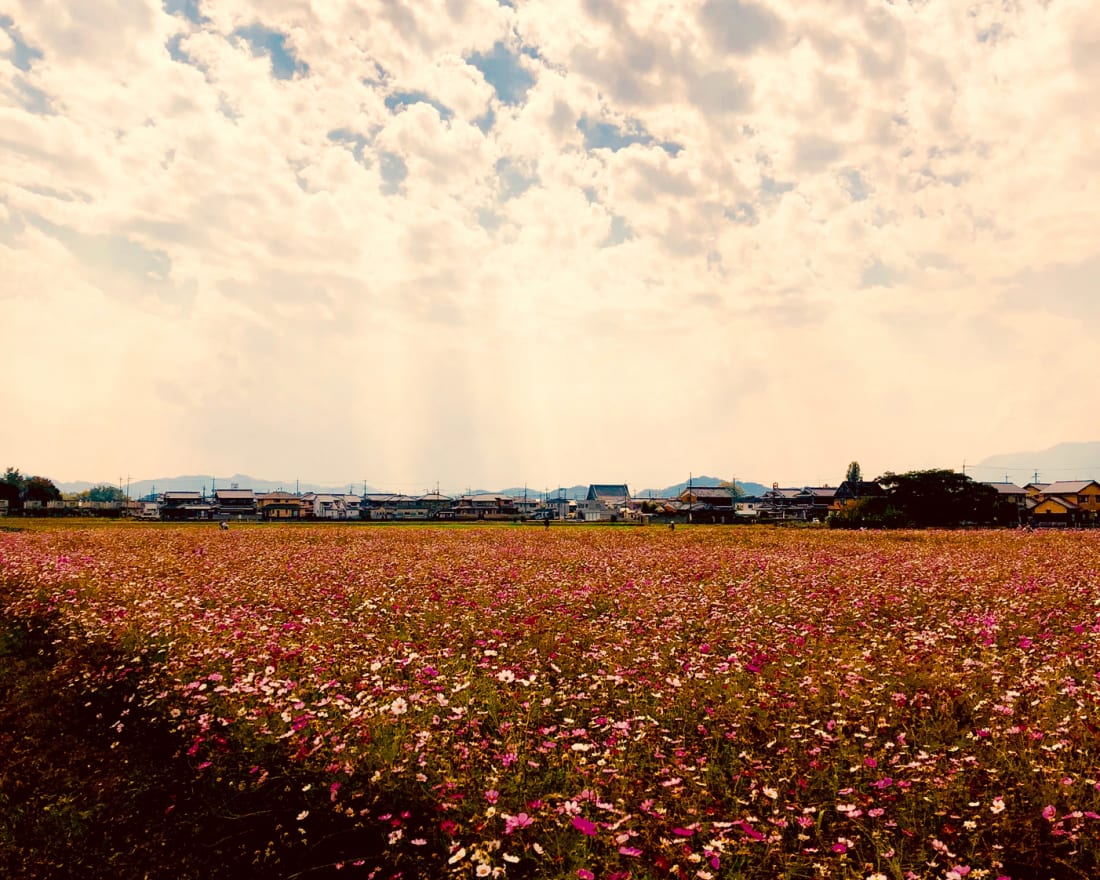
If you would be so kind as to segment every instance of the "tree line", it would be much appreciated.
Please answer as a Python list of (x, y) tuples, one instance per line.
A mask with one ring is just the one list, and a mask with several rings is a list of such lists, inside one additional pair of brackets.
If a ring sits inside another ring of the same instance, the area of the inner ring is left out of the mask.
[[(867, 493), (846, 509), (830, 516), (829, 525), (836, 528), (955, 527), (966, 525), (1019, 525), (1019, 512), (1015, 499), (1003, 497), (993, 486), (975, 481), (967, 475), (944, 469), (910, 471), (899, 474), (888, 472), (874, 480), (882, 492)], [(850, 482), (859, 483), (860, 470), (857, 462), (851, 462), (847, 475)]]
[[(0, 501), (7, 500), (9, 512), (19, 511), (28, 506), (45, 506), (52, 501), (60, 501), (64, 498), (58, 487), (48, 478), (35, 475), (24, 475), (16, 468), (8, 467), (0, 479)], [(118, 502), (125, 500), (125, 495), (120, 488), (104, 484), (100, 484), (80, 493), (71, 496), (72, 500), (85, 501)]]

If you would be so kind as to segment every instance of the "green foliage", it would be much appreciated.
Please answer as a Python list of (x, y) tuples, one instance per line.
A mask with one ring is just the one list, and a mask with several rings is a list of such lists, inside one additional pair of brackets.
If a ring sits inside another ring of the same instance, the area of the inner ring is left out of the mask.
[(118, 487), (107, 484), (100, 484), (82, 493), (78, 497), (79, 499), (97, 502), (109, 502), (124, 501), (126, 497), (125, 493)]
[(853, 506), (830, 515), (828, 519), (829, 528), (851, 529), (874, 528), (898, 528), (910, 524), (904, 512), (895, 507), (886, 496), (874, 496), (861, 499)]
[(974, 481), (966, 475), (942, 468), (894, 474), (889, 473), (879, 478), (878, 482), (888, 489), (888, 505), (897, 510), (909, 524), (920, 527), (956, 527), (963, 524), (985, 524), (994, 522), (998, 495), (992, 487)]
[(862, 478), (862, 474), (860, 465), (858, 461), (853, 460), (848, 467), (845, 478), (846, 481), (856, 483), (861, 482)]
[(21, 493), (21, 499), (25, 505), (28, 502), (39, 502), (43, 505), (51, 501), (58, 501), (62, 499), (61, 492), (54, 483), (47, 478), (38, 476), (33, 476), (25, 479)]

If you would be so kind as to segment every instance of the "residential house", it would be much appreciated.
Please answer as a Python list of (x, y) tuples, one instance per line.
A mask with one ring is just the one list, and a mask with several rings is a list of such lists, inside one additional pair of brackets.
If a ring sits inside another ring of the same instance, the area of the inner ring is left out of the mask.
[(806, 487), (795, 497), (793, 506), (798, 512), (800, 518), (808, 521), (823, 522), (829, 514), (836, 498), (837, 488), (825, 487)]
[(477, 519), (515, 517), (519, 514), (512, 499), (506, 496), (491, 494), (470, 494), (460, 496), (456, 499), (452, 507), (455, 517), (467, 519), (473, 518)]
[(256, 496), (252, 489), (240, 489), (235, 487), (228, 489), (217, 489), (214, 493), (214, 504), (216, 508), (216, 515), (222, 519), (240, 519), (245, 518), (252, 519), (256, 517), (258, 510)]
[(741, 496), (736, 499), (734, 503), (734, 513), (738, 518), (755, 519), (759, 517), (764, 503), (763, 498), (753, 495), (751, 496)]
[(275, 491), (257, 495), (257, 507), (259, 516), (265, 521), (282, 520), (299, 520), (308, 516), (312, 511), (312, 505), (299, 495), (284, 491)]
[(788, 487), (783, 489), (774, 483), (772, 489), (763, 494), (760, 516), (769, 519), (778, 520), (803, 519), (796, 507), (796, 501), (802, 489)]
[(346, 519), (353, 520), (357, 520), (361, 518), (361, 497), (354, 494), (346, 494), (342, 496), (345, 505)]
[(1026, 489), (1009, 482), (991, 482), (986, 484), (998, 492), (994, 515), (996, 522), (1001, 525), (1019, 525), (1028, 516), (1028, 493)]
[(346, 505), (343, 495), (336, 495), (324, 493), (309, 493), (304, 496), (308, 501), (311, 509), (310, 513), (314, 519), (331, 520), (343, 520), (347, 518)]
[(418, 503), (426, 512), (428, 518), (433, 519), (449, 518), (454, 515), (452, 509), (453, 499), (450, 497), (437, 492), (424, 494), (417, 499)]
[(160, 513), (161, 519), (178, 521), (185, 520), (208, 520), (213, 518), (215, 510), (214, 505), (206, 501), (205, 497), (198, 491), (170, 491), (163, 494), (160, 501)]
[(577, 518), (586, 521), (618, 521), (624, 518), (633, 505), (627, 484), (590, 484), (586, 498), (577, 505)]
[(721, 523), (732, 522), (735, 517), (735, 494), (731, 487), (703, 487), (689, 486), (682, 491), (678, 497), (681, 507), (686, 507), (690, 521), (700, 523)]
[(1059, 481), (1045, 485), (1033, 495), (1034, 504), (1030, 511), (1031, 519), (1038, 524), (1047, 523), (1058, 523), (1074, 525), (1094, 524), (1100, 521), (1100, 484), (1092, 480), (1086, 481)]

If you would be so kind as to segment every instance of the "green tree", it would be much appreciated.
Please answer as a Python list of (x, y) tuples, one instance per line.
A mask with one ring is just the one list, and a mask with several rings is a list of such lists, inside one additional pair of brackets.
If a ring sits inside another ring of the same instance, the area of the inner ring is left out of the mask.
[(118, 487), (107, 484), (99, 484), (81, 493), (79, 497), (86, 500), (97, 502), (107, 502), (124, 501), (126, 497), (124, 492)]
[(878, 480), (887, 490), (888, 505), (896, 510), (912, 525), (925, 527), (929, 526), (954, 527), (964, 523), (989, 523), (994, 521), (998, 494), (992, 487), (974, 481), (966, 475), (943, 469), (932, 469), (885, 475)]
[(25, 479), (18, 469), (9, 467), (5, 471), (2, 480), (3, 484), (13, 485), (21, 490), (25, 481)]
[(7, 501), (7, 507), (9, 511), (14, 511), (20, 507), (20, 488), (16, 485), (0, 480), (0, 500)]
[(849, 482), (858, 483), (862, 481), (861, 467), (858, 461), (851, 461), (847, 469), (845, 480)]
[(21, 493), (21, 501), (25, 505), (29, 502), (40, 502), (43, 506), (50, 501), (60, 501), (62, 497), (61, 492), (54, 483), (47, 478), (38, 476), (33, 476), (25, 479)]

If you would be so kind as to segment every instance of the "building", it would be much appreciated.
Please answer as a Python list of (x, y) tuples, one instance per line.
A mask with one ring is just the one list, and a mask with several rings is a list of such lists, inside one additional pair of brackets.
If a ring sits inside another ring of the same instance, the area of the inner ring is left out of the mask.
[(1035, 491), (1029, 493), (1031, 520), (1037, 524), (1092, 525), (1100, 521), (1100, 484), (1092, 480), (1086, 481), (1059, 481), (1048, 484), (1028, 484), (1035, 487)]
[(217, 489), (214, 493), (214, 504), (217, 516), (222, 519), (253, 519), (257, 517), (258, 511), (257, 499), (252, 489), (229, 488), (231, 489)]
[(577, 518), (586, 522), (601, 521), (610, 521), (615, 522), (625, 518), (632, 508), (632, 501), (627, 484), (590, 484), (585, 500), (577, 504)]
[(214, 505), (206, 501), (203, 495), (196, 491), (173, 491), (164, 493), (161, 497), (160, 508), (160, 519), (177, 521), (188, 520), (208, 520), (213, 518), (215, 510)]
[(257, 496), (257, 510), (260, 518), (266, 521), (287, 520), (299, 520), (309, 516), (313, 507), (300, 496), (293, 493), (282, 491), (262, 493)]

